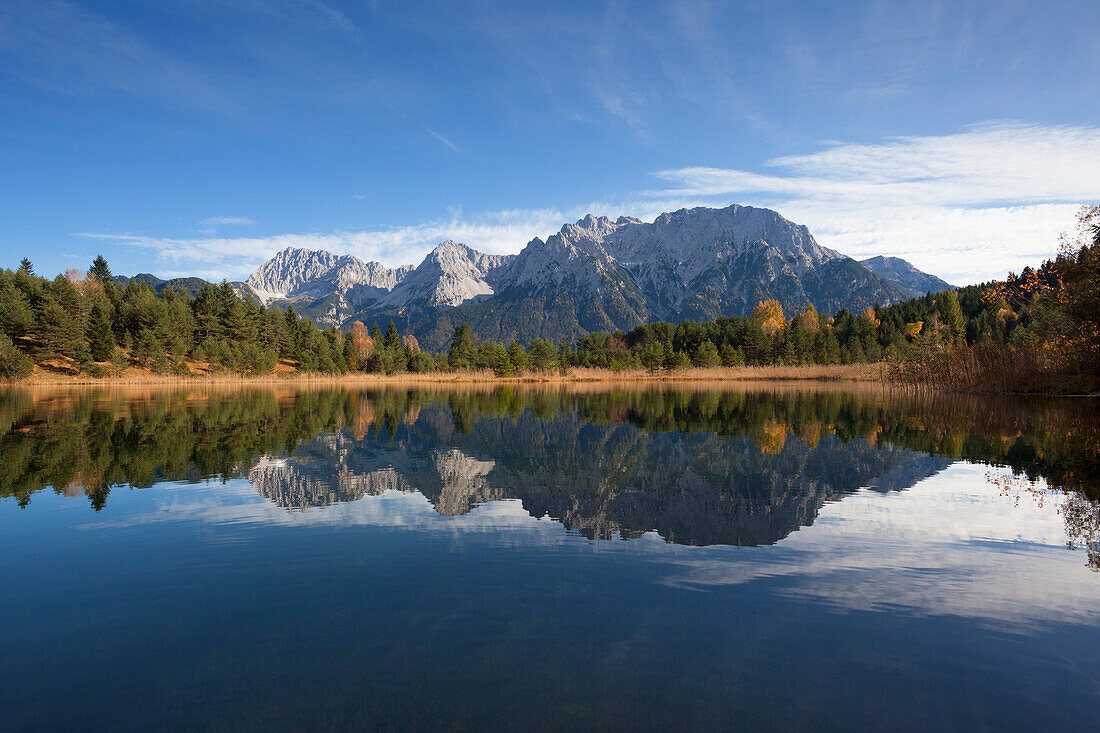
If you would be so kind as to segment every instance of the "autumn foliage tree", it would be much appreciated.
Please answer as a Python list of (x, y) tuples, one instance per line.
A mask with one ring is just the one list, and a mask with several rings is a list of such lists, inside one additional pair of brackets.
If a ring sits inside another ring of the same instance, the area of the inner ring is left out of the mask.
[(356, 368), (361, 369), (368, 363), (374, 352), (374, 341), (371, 337), (367, 328), (362, 322), (357, 320), (352, 325), (350, 332), (350, 339), (357, 363)]
[(776, 299), (759, 300), (752, 313), (752, 319), (758, 322), (763, 331), (767, 334), (771, 335), (786, 328), (786, 322), (781, 304)]

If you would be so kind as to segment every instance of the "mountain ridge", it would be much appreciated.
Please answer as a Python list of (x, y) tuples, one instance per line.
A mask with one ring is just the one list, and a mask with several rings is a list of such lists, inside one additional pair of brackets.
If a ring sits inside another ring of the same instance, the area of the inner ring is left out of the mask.
[(626, 330), (649, 321), (711, 320), (723, 316), (746, 316), (759, 300), (776, 299), (788, 314), (812, 305), (829, 315), (842, 308), (855, 311), (875, 304), (888, 305), (950, 285), (898, 258), (874, 257), (861, 262), (819, 244), (808, 229), (767, 208), (733, 205), (723, 208), (698, 207), (663, 213), (650, 223), (626, 215), (615, 219), (589, 214), (545, 238), (533, 237), (518, 254), (492, 256), (450, 239), (440, 243), (419, 264), (395, 268), (321, 250), (287, 248), (259, 267), (240, 288), (270, 306), (291, 307), (322, 325), (344, 327), (355, 320), (395, 321), (402, 330), (413, 333), (426, 348), (443, 348), (456, 324), (468, 321), (479, 337), (527, 342), (534, 338), (573, 339), (593, 330)]
[(906, 260), (900, 258), (880, 255), (859, 261), (861, 264), (877, 274), (896, 283), (909, 291), (912, 297), (920, 297), (930, 292), (934, 293), (957, 288), (940, 278), (919, 270)]

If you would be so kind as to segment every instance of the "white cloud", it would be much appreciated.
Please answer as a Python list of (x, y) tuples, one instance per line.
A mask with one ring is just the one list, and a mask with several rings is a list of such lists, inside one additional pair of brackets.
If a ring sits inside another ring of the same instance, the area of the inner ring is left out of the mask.
[(414, 225), (369, 231), (346, 231), (285, 234), (260, 237), (222, 237), (168, 238), (131, 234), (80, 233), (79, 236), (115, 242), (151, 252), (162, 267), (158, 274), (165, 276), (199, 275), (211, 279), (243, 279), (264, 261), (285, 248), (294, 247), (352, 254), (362, 259), (379, 261), (389, 266), (419, 263), (430, 249), (443, 240), (453, 239), (490, 253), (508, 253), (517, 251), (535, 236), (542, 236), (561, 227), (565, 213), (553, 210), (521, 210), (501, 211), (474, 217), (462, 217), (456, 209), (449, 218), (429, 221)]
[(969, 282), (998, 277), (1055, 253), (1059, 233), (1071, 229), (1078, 204), (1100, 198), (1100, 128), (1052, 126), (1005, 122), (978, 125), (954, 135), (893, 138), (877, 144), (832, 143), (815, 153), (773, 159), (767, 166), (778, 172), (765, 174), (733, 169), (690, 167), (656, 173), (671, 186), (650, 194), (663, 198), (690, 197), (724, 201), (749, 198), (779, 209), (787, 217), (809, 226), (821, 243), (860, 258), (882, 253), (906, 257), (919, 267), (957, 282)]
[(199, 226), (210, 228), (220, 226), (249, 226), (257, 223), (251, 219), (243, 216), (216, 216), (204, 219), (199, 222)]
[(1066, 550), (1065, 522), (1059, 509), (1065, 498), (1048, 494), (1043, 506), (1026, 500), (1016, 504), (989, 484), (986, 474), (1006, 476), (1011, 472), (959, 461), (943, 472), (916, 484), (905, 491), (885, 495), (865, 490), (823, 507), (811, 525), (800, 529), (766, 552), (746, 554), (733, 563), (702, 553), (680, 556), (681, 570), (663, 581), (674, 587), (697, 588), (745, 584), (763, 579), (787, 578), (786, 596), (819, 601), (838, 610), (881, 611), (911, 615), (945, 615), (1036, 627), (1058, 622), (1080, 623), (1095, 616), (1091, 598), (1095, 595), (1082, 554)]
[[(708, 167), (688, 167), (654, 173), (666, 186), (611, 201), (591, 202), (564, 209), (512, 209), (467, 216), (457, 207), (442, 218), (381, 230), (286, 234), (258, 237), (163, 238), (130, 234), (83, 234), (150, 250), (171, 275), (214, 273), (213, 279), (244, 277), (276, 252), (290, 246), (344, 252), (392, 266), (419, 262), (440, 240), (453, 239), (490, 253), (516, 253), (534, 236), (544, 237), (589, 212), (613, 217), (626, 213), (649, 221), (662, 212), (698, 205), (722, 206), (739, 203), (773, 207), (791, 220), (808, 225), (820, 243), (859, 258), (882, 254), (904, 257), (920, 268), (960, 284), (991, 279), (1036, 263), (1056, 252), (1059, 233), (1072, 229), (1078, 204), (1100, 198), (1100, 128), (1044, 126), (1008, 122), (977, 125), (955, 135), (894, 138), (875, 144), (831, 143), (814, 153), (769, 160), (766, 173)], [(245, 217), (214, 217), (209, 222), (244, 224)], [(424, 128), (443, 143), (461, 152), (442, 136)]]

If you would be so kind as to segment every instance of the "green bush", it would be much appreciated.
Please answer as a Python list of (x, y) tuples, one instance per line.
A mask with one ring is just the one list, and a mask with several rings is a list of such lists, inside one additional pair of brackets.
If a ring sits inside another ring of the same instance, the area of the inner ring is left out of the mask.
[(20, 380), (29, 377), (33, 370), (33, 361), (19, 350), (8, 336), (0, 334), (0, 379), (9, 380)]

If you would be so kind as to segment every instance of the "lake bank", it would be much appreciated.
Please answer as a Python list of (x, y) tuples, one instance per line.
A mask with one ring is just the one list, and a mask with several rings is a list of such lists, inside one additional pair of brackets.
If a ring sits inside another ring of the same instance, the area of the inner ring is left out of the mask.
[(58, 386), (171, 385), (231, 384), (236, 385), (332, 384), (347, 385), (455, 384), (481, 383), (492, 384), (518, 384), (535, 383), (558, 384), (599, 382), (627, 384), (685, 382), (803, 381), (808, 382), (881, 382), (885, 380), (886, 364), (868, 364), (795, 366), (759, 366), (687, 369), (673, 372), (663, 371), (654, 373), (644, 370), (617, 371), (577, 367), (564, 374), (530, 374), (514, 377), (498, 377), (490, 370), (450, 372), (404, 373), (390, 375), (370, 373), (335, 375), (291, 372), (260, 376), (239, 375), (224, 373), (187, 376), (160, 375), (144, 370), (130, 369), (116, 376), (97, 378), (86, 375), (48, 372), (40, 370), (27, 379), (5, 384), (28, 387)]

